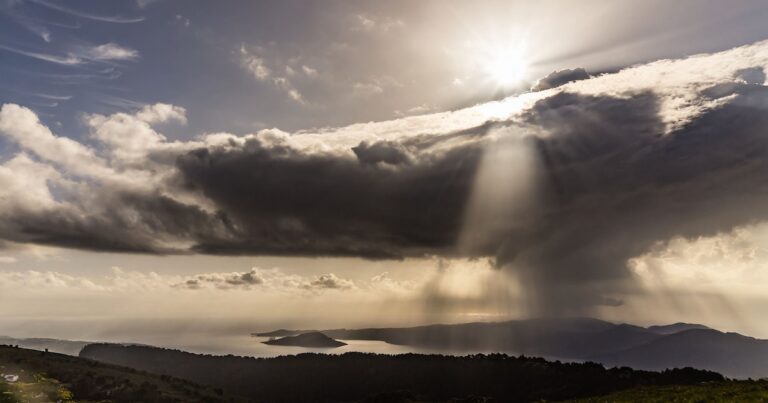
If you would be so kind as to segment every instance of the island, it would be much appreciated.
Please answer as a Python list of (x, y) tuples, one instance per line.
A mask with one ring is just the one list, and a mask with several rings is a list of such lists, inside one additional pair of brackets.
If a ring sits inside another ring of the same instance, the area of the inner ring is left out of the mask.
[(317, 330), (297, 330), (280, 329), (272, 331), (266, 332), (261, 332), (251, 333), (251, 337), (269, 337), (273, 338), (278, 337), (295, 336), (300, 334), (305, 333), (317, 332)]
[(334, 348), (343, 346), (348, 344), (329, 337), (320, 332), (311, 332), (309, 333), (305, 333), (294, 336), (290, 336), (264, 341), (263, 343), (268, 345), (287, 346), (293, 346), (313, 348)]

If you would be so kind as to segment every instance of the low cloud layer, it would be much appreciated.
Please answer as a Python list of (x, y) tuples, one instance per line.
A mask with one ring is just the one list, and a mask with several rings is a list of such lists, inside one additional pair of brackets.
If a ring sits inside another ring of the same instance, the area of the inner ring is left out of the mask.
[[(332, 273), (322, 274), (318, 276), (308, 278), (303, 276), (286, 274), (278, 269), (267, 270), (253, 267), (250, 271), (244, 272), (220, 273), (211, 273), (196, 275), (179, 282), (170, 285), (175, 288), (195, 290), (210, 288), (224, 290), (235, 289), (269, 291), (316, 291), (329, 289), (334, 290), (349, 290), (359, 288), (352, 280), (342, 278)], [(372, 280), (370, 284), (377, 284), (379, 279)]]
[[(0, 132), (16, 146), (0, 167), (0, 238), (7, 241), (125, 252), (322, 256), (350, 256), (397, 259), (412, 256), (490, 256), (521, 279), (531, 313), (581, 313), (596, 306), (622, 304), (621, 295), (636, 286), (626, 261), (671, 238), (711, 235), (765, 219), (766, 185), (768, 88), (764, 79), (768, 62), (768, 42), (715, 54), (658, 62), (462, 110), (316, 132), (285, 133), (275, 128), (244, 136), (216, 132), (188, 141), (170, 141), (156, 130), (157, 123), (185, 123), (184, 108), (161, 104), (147, 106), (134, 114), (86, 115), (87, 141), (80, 142), (52, 133), (31, 109), (7, 103), (0, 112)], [(203, 283), (259, 285), (259, 277), (241, 272), (215, 280), (189, 279)], [(309, 283), (327, 289), (353, 286), (330, 275)], [(480, 227), (471, 221), (482, 215), (497, 218)], [(487, 162), (498, 152), (508, 164)], [(523, 169), (516, 164), (522, 157), (531, 163)]]
[(305, 275), (291, 274), (279, 268), (267, 269), (256, 267), (240, 272), (214, 272), (191, 275), (170, 275), (154, 272), (145, 273), (125, 270), (114, 266), (106, 275), (92, 276), (72, 275), (56, 271), (27, 270), (17, 271), (10, 269), (0, 273), (0, 290), (7, 294), (12, 294), (16, 291), (39, 293), (50, 293), (52, 297), (64, 293), (76, 294), (81, 293), (133, 293), (161, 295), (172, 290), (183, 291), (245, 291), (260, 294), (278, 294), (311, 297), (320, 295), (325, 292), (369, 293), (381, 296), (412, 293), (424, 287), (425, 280), (418, 282), (393, 279), (385, 272), (366, 279), (356, 281), (331, 273), (315, 275)]

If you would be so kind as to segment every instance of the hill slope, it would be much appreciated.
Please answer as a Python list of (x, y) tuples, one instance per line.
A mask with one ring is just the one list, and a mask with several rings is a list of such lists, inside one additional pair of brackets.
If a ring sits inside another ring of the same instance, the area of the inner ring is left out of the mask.
[(9, 402), (20, 401), (73, 401), (160, 402), (214, 402), (241, 401), (241, 399), (226, 395), (220, 390), (195, 384), (189, 381), (165, 376), (154, 375), (131, 369), (56, 353), (49, 353), (19, 348), (0, 346), (0, 373), (19, 375), (18, 382), (10, 383), (0, 380), (0, 391), (9, 392), (1, 396)]
[(147, 347), (95, 344), (86, 346), (81, 353), (83, 357), (190, 380), (223, 388), (234, 393), (259, 401), (349, 401), (400, 394), (397, 400), (442, 401), (454, 398), (481, 397), (503, 401), (557, 400), (591, 396), (643, 385), (689, 384), (724, 379), (719, 374), (691, 369), (670, 371), (662, 373), (631, 370), (627, 368), (608, 370), (597, 364), (548, 362), (539, 358), (512, 357), (499, 354), (458, 357), (452, 356), (408, 354), (395, 356), (357, 353), (348, 353), (341, 355), (307, 354), (269, 358), (200, 355), (180, 351)]
[(576, 400), (581, 403), (601, 403), (610, 402), (614, 403), (655, 402), (693, 403), (702, 402), (768, 402), (768, 381), (761, 380), (759, 381), (737, 381), (711, 382), (695, 385), (657, 386), (628, 389), (605, 396), (593, 397)]

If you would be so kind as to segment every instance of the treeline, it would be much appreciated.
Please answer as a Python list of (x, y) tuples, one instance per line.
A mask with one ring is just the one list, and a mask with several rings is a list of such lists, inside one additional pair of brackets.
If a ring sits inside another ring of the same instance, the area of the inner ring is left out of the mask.
[(181, 351), (141, 346), (126, 346), (94, 344), (85, 347), (79, 355), (92, 359), (164, 375), (168, 375), (222, 388), (229, 392), (259, 401), (298, 401), (412, 400), (440, 401), (460, 398), (501, 401), (560, 400), (600, 395), (639, 386), (696, 384), (724, 379), (720, 374), (689, 368), (657, 372), (639, 371), (628, 368), (605, 369), (601, 364), (549, 362), (541, 358), (513, 357), (502, 354), (454, 356), (407, 354), (401, 355), (384, 355), (365, 353), (348, 353), (341, 355), (307, 354), (270, 358), (200, 355)]

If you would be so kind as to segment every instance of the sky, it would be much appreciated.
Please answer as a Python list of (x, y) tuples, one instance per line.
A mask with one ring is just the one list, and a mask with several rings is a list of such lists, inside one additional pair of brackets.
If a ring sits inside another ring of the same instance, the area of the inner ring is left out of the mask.
[(217, 328), (244, 334), (273, 327), (345, 327), (476, 321), (538, 316), (591, 316), (638, 325), (686, 321), (768, 338), (767, 255), (766, 127), (768, 47), (767, 5), (761, 1), (542, 1), (399, 1), (377, 2), (133, 0), (110, 1), (1, 0), (0, 17), (0, 334), (109, 340), (129, 332), (138, 341), (151, 340), (147, 334), (195, 328)]

